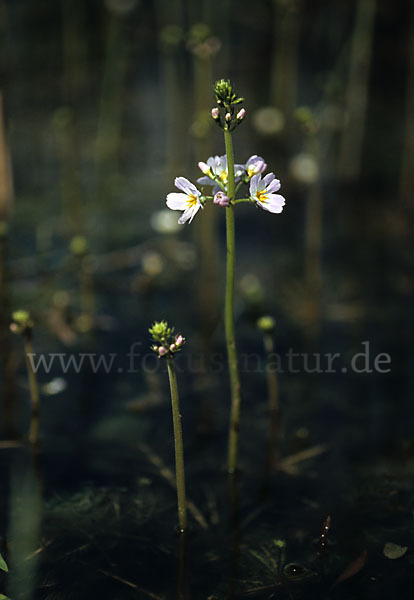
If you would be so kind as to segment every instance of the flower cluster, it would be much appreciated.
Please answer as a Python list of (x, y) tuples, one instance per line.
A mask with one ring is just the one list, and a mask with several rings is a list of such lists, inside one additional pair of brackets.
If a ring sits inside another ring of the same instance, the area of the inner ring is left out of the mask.
[(151, 335), (154, 343), (150, 348), (160, 357), (164, 357), (171, 356), (180, 350), (185, 342), (185, 338), (180, 334), (174, 334), (174, 328), (169, 326), (166, 321), (162, 321), (158, 322), (154, 322), (153, 326), (148, 330)]
[[(231, 152), (230, 159), (230, 164), (234, 164), (234, 181), (235, 189), (228, 190), (229, 180), (229, 172), (227, 155), (220, 156), (216, 155), (198, 163), (203, 176), (197, 179), (197, 183), (201, 186), (201, 191), (191, 182), (183, 176), (175, 178), (175, 186), (181, 191), (169, 193), (166, 200), (167, 208), (183, 211), (178, 223), (183, 224), (192, 221), (199, 210), (209, 200), (221, 207), (226, 207), (241, 202), (249, 202), (271, 213), (278, 213), (282, 212), (285, 201), (284, 197), (276, 193), (280, 188), (280, 182), (272, 172), (262, 176), (267, 167), (265, 160), (257, 155), (252, 155), (245, 164), (235, 164)], [(231, 132), (238, 126), (245, 117), (246, 113), (245, 109), (238, 106), (245, 100), (237, 94), (229, 80), (222, 79), (216, 82), (214, 89), (217, 105), (211, 112), (213, 118), (225, 132), (225, 137), (228, 141)], [(242, 185), (249, 185), (249, 196), (245, 198), (235, 198)], [(204, 186), (212, 187), (210, 195), (204, 195)]]
[[(191, 222), (195, 215), (207, 200), (213, 200), (214, 204), (223, 207), (227, 207), (231, 204), (227, 193), (228, 175), (227, 155), (209, 157), (206, 162), (201, 161), (197, 164), (204, 175), (196, 180), (200, 186), (212, 186), (212, 196), (204, 196), (193, 183), (183, 177), (176, 177), (175, 184), (181, 193), (168, 193), (166, 203), (170, 209), (184, 211), (178, 222), (183, 225), (187, 221)], [(252, 155), (245, 164), (235, 164), (234, 169), (235, 179), (237, 190), (244, 184), (249, 185), (249, 197), (238, 201), (250, 202), (269, 212), (276, 213), (282, 212), (285, 201), (284, 197), (276, 193), (281, 187), (280, 182), (273, 173), (269, 173), (262, 178), (263, 173), (267, 167), (265, 160), (257, 155)]]

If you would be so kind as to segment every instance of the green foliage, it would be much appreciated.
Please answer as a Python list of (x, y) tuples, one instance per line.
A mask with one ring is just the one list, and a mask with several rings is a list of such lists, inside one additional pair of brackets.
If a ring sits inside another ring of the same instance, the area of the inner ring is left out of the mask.
[(392, 560), (394, 560), (400, 558), (406, 554), (408, 547), (406, 546), (401, 546), (397, 544), (390, 542), (389, 542), (385, 544), (383, 551), (384, 555), (388, 558)]
[[(2, 555), (0, 553), (0, 570), (2, 570), (6, 572), (8, 572), (8, 567)], [(1, 595), (0, 597), (1, 599)]]

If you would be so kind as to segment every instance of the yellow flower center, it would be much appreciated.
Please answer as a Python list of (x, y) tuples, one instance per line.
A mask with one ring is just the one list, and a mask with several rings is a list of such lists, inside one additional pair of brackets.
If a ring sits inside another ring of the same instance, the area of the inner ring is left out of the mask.
[(268, 193), (266, 190), (256, 191), (256, 197), (259, 202), (263, 203), (267, 203), (268, 201)]
[(228, 175), (227, 171), (223, 171), (219, 176), (220, 180), (225, 184), (227, 183)]
[(256, 170), (255, 166), (251, 165), (250, 164), (247, 168), (247, 173), (250, 178), (255, 174), (256, 174)]
[(194, 194), (190, 193), (189, 195), (188, 193), (187, 206), (190, 207), (197, 205), (198, 201), (197, 197)]

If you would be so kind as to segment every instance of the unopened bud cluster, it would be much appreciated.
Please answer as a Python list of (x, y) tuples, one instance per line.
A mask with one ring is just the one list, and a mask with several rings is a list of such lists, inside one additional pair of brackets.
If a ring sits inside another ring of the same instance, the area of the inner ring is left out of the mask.
[(149, 330), (154, 343), (150, 348), (160, 357), (164, 357), (171, 356), (177, 352), (180, 351), (185, 342), (185, 338), (180, 334), (175, 334), (173, 326), (171, 328), (165, 320), (160, 322), (154, 322), (153, 326)]
[(24, 310), (19, 310), (12, 313), (12, 322), (10, 325), (10, 330), (14, 333), (24, 335), (29, 335), (34, 325), (34, 323), (30, 316), (29, 312)]
[(265, 315), (258, 319), (257, 324), (258, 328), (264, 333), (270, 333), (274, 331), (276, 324), (275, 319), (271, 316), (269, 315)]
[(241, 122), (245, 118), (246, 112), (244, 108), (236, 108), (238, 104), (242, 103), (244, 99), (238, 96), (237, 92), (233, 88), (229, 80), (222, 79), (216, 82), (214, 89), (218, 106), (213, 108), (211, 112), (212, 117), (223, 130), (233, 131)]
[(78, 236), (73, 237), (70, 243), (70, 251), (76, 256), (83, 256), (87, 253), (88, 249), (88, 245), (87, 241), (85, 237), (81, 235), (76, 235)]

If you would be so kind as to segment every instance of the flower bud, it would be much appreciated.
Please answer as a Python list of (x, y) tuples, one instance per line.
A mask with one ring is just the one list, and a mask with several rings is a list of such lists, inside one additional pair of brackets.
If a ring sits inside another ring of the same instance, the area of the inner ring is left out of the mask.
[(175, 339), (175, 344), (176, 346), (180, 346), (183, 345), (184, 341), (185, 341), (183, 336), (180, 334), (178, 334)]
[(176, 350), (176, 346), (174, 343), (170, 345), (169, 348), (170, 352), (174, 352)]
[(226, 122), (230, 122), (231, 120), (231, 115), (230, 113), (226, 113), (225, 116), (225, 118)]
[(218, 120), (220, 115), (219, 114), (219, 108), (217, 107), (213, 107), (211, 111), (211, 115), (214, 120)]
[(276, 323), (275, 319), (271, 316), (269, 315), (265, 315), (258, 319), (257, 324), (258, 328), (264, 333), (268, 333), (272, 332), (275, 328)]
[(167, 352), (166, 348), (162, 346), (161, 345), (158, 349), (158, 352), (159, 356), (164, 356)]
[(222, 207), (227, 207), (231, 204), (230, 203), (228, 196), (222, 191), (218, 191), (215, 195), (213, 200), (214, 204), (216, 204)]
[(198, 164), (198, 166), (204, 175), (210, 175), (211, 170), (207, 163), (200, 161)]
[(76, 235), (78, 236), (73, 237), (70, 243), (70, 249), (73, 254), (77, 256), (81, 256), (86, 254), (88, 250), (88, 246), (87, 241), (85, 237), (80, 235)]
[(239, 110), (236, 116), (237, 120), (241, 120), (240, 121), (244, 119), (246, 115), (246, 110), (243, 108)]

